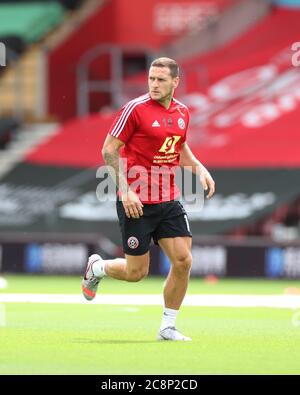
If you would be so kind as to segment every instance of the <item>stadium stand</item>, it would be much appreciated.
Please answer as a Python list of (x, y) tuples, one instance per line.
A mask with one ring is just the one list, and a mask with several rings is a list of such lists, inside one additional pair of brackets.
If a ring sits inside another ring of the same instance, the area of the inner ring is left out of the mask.
[(83, 0), (15, 0), (11, 1), (5, 0), (0, 0), (0, 4), (2, 3), (6, 4), (11, 3), (19, 4), (17, 3), (35, 3), (44, 4), (52, 2), (52, 3), (56, 2), (61, 4), (61, 5), (67, 9), (71, 9), (72, 10), (78, 8), (83, 2)]
[(40, 40), (41, 39), (64, 19), (64, 8), (57, 2), (53, 1), (44, 3), (40, 2), (22, 2), (18, 3), (14, 2), (0, 2), (0, 42), (6, 46), (7, 52), (7, 65), (9, 65), (17, 59), (26, 49), (31, 44)]
[[(47, 51), (54, 45), (56, 45), (81, 24), (87, 17), (100, 4), (98, 0), (68, 2), (50, 1), (32, 1), (0, 2), (0, 19), (1, 33), (0, 42), (5, 43), (7, 52), (6, 62), (9, 67), (0, 68), (1, 75), (0, 84), (0, 114), (17, 116), (31, 120), (46, 120), (53, 121), (48, 115), (46, 108), (47, 96), (47, 89), (46, 85), (47, 77)], [(22, 17), (25, 12), (26, 18)], [(9, 21), (10, 16), (13, 20)]]
[[(202, 219), (197, 231), (225, 232), (244, 222), (242, 210), (242, 204), (253, 205), (256, 198), (261, 199), (260, 217), (264, 217), (277, 206), (292, 201), (297, 197), (298, 191), (296, 180), (299, 175), (300, 159), (298, 151), (299, 138), (298, 127), (298, 105), (297, 94), (299, 87), (299, 72), (290, 64), (290, 58), (284, 54), (291, 41), (296, 39), (298, 31), (299, 12), (277, 9), (243, 35), (216, 51), (183, 61), (183, 71), (188, 70), (188, 76), (185, 80), (187, 91), (183, 100), (191, 107), (192, 121), (190, 128), (189, 143), (193, 150), (216, 174), (219, 187), (225, 194), (218, 204), (215, 198), (211, 211), (220, 210), (219, 204), (229, 204), (228, 210), (223, 219), (212, 218), (208, 212), (206, 221)], [(26, 161), (36, 166), (68, 166), (82, 169), (96, 167), (102, 163), (99, 149), (115, 112), (103, 114), (93, 114), (80, 119), (74, 119), (64, 124), (52, 140), (27, 156)], [(202, 82), (197, 73), (199, 66), (204, 66), (209, 73), (209, 86)], [(230, 205), (230, 199), (235, 197), (241, 206), (239, 218), (236, 207)], [(256, 208), (247, 219), (255, 222), (258, 218)], [(279, 27), (285, 26), (285, 34), (279, 33)], [(244, 198), (238, 196), (241, 187), (245, 194)], [(259, 189), (261, 194), (256, 196), (250, 192)], [(289, 190), (287, 194), (282, 193), (289, 184)], [(264, 200), (269, 198), (268, 192), (272, 194), (270, 202)], [(284, 136), (281, 128), (285, 128)]]
[[(99, 235), (102, 228), (111, 242), (118, 246), (119, 237), (114, 205), (109, 203), (99, 203), (95, 195), (95, 170), (103, 163), (100, 153), (100, 148), (115, 114), (115, 107), (131, 95), (135, 95), (134, 89), (147, 89), (145, 82), (148, 57), (163, 53), (177, 58), (182, 67), (182, 90), (176, 96), (188, 105), (192, 113), (188, 142), (194, 152), (211, 170), (217, 182), (217, 195), (207, 203), (201, 212), (189, 211), (195, 238), (209, 235), (230, 236), (245, 239), (250, 235), (275, 240), (299, 240), (299, 191), (298, 182), (300, 175), (299, 136), (299, 69), (291, 65), (291, 43), (299, 40), (300, 10), (270, 6), (271, 1), (259, 2), (261, 8), (251, 6), (251, 13), (243, 20), (246, 1), (211, 1), (217, 8), (206, 9), (204, 18), (201, 9), (201, 1), (189, 2), (191, 9), (176, 8), (168, 14), (163, 6), (157, 6), (158, 1), (153, 0), (155, 12), (137, 7), (129, 10), (122, 7), (122, 1), (93, 2), (93, 12), (82, 14), (79, 8), (80, 22), (68, 25), (66, 32), (57, 36), (48, 47), (40, 67), (31, 72), (45, 96), (39, 100), (27, 97), (31, 107), (39, 108), (36, 104), (45, 102), (43, 111), (49, 118), (61, 121), (60, 125), (52, 131), (46, 140), (24, 152), (17, 162), (2, 177), (3, 189), (2, 200), (7, 203), (12, 195), (19, 204), (8, 213), (1, 212), (0, 233), (10, 232), (46, 235), (64, 234), (78, 239), (83, 234)], [(78, 79), (78, 72), (85, 59), (95, 51), (102, 50), (105, 45), (108, 51), (86, 64), (84, 84), (106, 83), (117, 90), (87, 91), (84, 116), (78, 117), (78, 98), (85, 96)], [(209, 34), (213, 43), (209, 51), (197, 41), (191, 51), (187, 44), (191, 37), (205, 37)], [(112, 74), (110, 53), (119, 51), (119, 80)], [(147, 25), (141, 14), (154, 16), (162, 25)], [(245, 29), (235, 29), (225, 38), (219, 33), (229, 25)], [(32, 44), (21, 61), (29, 60)], [(48, 69), (48, 74), (42, 79), (40, 71)], [(239, 23), (235, 25), (236, 16), (241, 15)], [(0, 109), (6, 104), (0, 98)], [(26, 215), (21, 214), (25, 204)], [(130, 91), (124, 92), (128, 87), (135, 88)]]
[(18, 127), (19, 123), (16, 119), (12, 118), (0, 118), (0, 150), (3, 150), (6, 146), (12, 139), (13, 138), (13, 134)]
[(13, 51), (17, 54), (19, 54), (23, 53), (26, 47), (26, 44), (23, 39), (19, 36), (4, 34), (4, 35), (0, 37), (0, 42), (1, 42), (8, 48)]
[(272, 0), (254, 0), (249, 2), (248, 0), (242, 0), (229, 3), (221, 7), (215, 18), (207, 18), (207, 22), (198, 24), (197, 28), (191, 30), (189, 34), (180, 36), (169, 44), (163, 47), (161, 51), (167, 53), (174, 58), (183, 58), (190, 57), (215, 50), (241, 35), (269, 14), (272, 3)]
[[(157, 0), (145, 1), (142, 8), (137, 0), (131, 2), (131, 8), (127, 7), (126, 2), (119, 0), (105, 2), (82, 24), (63, 42), (49, 51), (48, 64), (49, 73), (48, 84), (48, 111), (62, 121), (67, 120), (77, 115), (78, 103), (77, 98), (85, 94), (84, 87), (82, 92), (77, 92), (78, 65), (88, 57), (94, 54), (88, 51), (100, 51), (100, 55), (94, 59), (86, 73), (90, 76), (92, 89), (90, 93), (92, 98), (90, 110), (94, 112), (103, 106), (111, 105), (118, 106), (123, 95), (121, 91), (116, 91), (123, 79), (123, 75), (116, 80), (116, 76), (122, 74), (126, 65), (126, 60), (131, 57), (137, 63), (148, 64), (143, 60), (152, 56), (165, 46), (180, 36), (190, 34), (192, 28), (205, 21), (218, 18), (219, 14), (236, 3), (236, 0), (190, 0), (188, 5), (180, 1), (167, 1), (163, 3)], [(101, 84), (107, 87), (101, 93), (95, 86)], [(113, 85), (114, 93), (110, 94), (108, 86)], [(114, 56), (118, 57), (118, 51), (123, 53), (119, 56), (120, 60), (114, 61)], [(109, 81), (112, 71), (115, 77), (112, 83)], [(87, 80), (82, 83), (89, 85)], [(136, 94), (131, 91), (132, 95)]]
[(297, 242), (300, 238), (300, 198), (298, 194), (296, 199), (287, 204), (278, 205), (271, 214), (261, 220), (255, 222), (250, 225), (235, 229), (231, 234), (240, 238), (243, 237), (245, 238), (251, 236), (267, 238), (278, 242)]
[(273, 0), (273, 4), (276, 5), (282, 6), (283, 7), (300, 8), (300, 1), (298, 0)]
[[(39, 2), (22, 2), (18, 3), (12, 2), (6, 3), (0, 2), (0, 42), (4, 43), (6, 47), (7, 57), (7, 66), (18, 64), (18, 60), (32, 44), (38, 42), (42, 39), (52, 30), (64, 20), (64, 9), (60, 3), (51, 1), (43, 3)], [(6, 109), (11, 108), (10, 101), (13, 96), (17, 104), (20, 99), (16, 98), (20, 95), (20, 87), (28, 83), (23, 80), (27, 76), (22, 67), (16, 67), (16, 77), (12, 79), (12, 71), (10, 67), (2, 70), (2, 78), (0, 82), (1, 95), (0, 102), (0, 113), (7, 113)], [(17, 109), (18, 115), (20, 115), (20, 109)], [(32, 97), (31, 92), (28, 97)], [(31, 80), (36, 77), (32, 76)], [(16, 114), (11, 112), (13, 116)]]
[(13, 36), (22, 38), (26, 44), (29, 44), (39, 40), (55, 26), (59, 24), (64, 19), (64, 8), (57, 2), (50, 1), (43, 3), (38, 2), (28, 3), (0, 3), (0, 37)]

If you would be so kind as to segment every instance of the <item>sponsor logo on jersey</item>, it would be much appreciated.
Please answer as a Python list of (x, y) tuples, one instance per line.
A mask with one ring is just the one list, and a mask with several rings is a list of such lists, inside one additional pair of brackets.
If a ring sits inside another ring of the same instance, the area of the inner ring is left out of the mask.
[(152, 127), (160, 127), (160, 125), (158, 121), (156, 120), (155, 120), (152, 125)]
[(175, 152), (175, 147), (176, 143), (180, 140), (181, 136), (173, 136), (171, 137), (167, 137), (164, 142), (162, 146), (159, 151), (160, 152), (162, 152), (166, 154), (171, 154)]

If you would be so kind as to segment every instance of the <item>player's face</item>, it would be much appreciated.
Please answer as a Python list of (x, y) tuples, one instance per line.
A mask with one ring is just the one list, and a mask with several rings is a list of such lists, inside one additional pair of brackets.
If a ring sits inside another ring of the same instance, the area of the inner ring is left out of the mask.
[(163, 104), (166, 102), (170, 101), (173, 95), (175, 89), (178, 85), (179, 81), (179, 77), (174, 78), (170, 75), (170, 71), (168, 67), (151, 67), (149, 71), (148, 83), (150, 96), (152, 99), (157, 101)]

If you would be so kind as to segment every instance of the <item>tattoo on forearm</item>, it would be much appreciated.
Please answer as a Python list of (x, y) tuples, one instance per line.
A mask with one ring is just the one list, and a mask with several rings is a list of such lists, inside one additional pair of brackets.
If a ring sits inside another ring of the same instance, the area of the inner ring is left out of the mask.
[(118, 151), (115, 151), (111, 153), (104, 153), (104, 158), (105, 162), (109, 169), (113, 168), (114, 172), (111, 172), (111, 175), (116, 184), (118, 188), (122, 193), (127, 192), (128, 188), (128, 184), (126, 179), (122, 165), (122, 162), (120, 158), (119, 153)]

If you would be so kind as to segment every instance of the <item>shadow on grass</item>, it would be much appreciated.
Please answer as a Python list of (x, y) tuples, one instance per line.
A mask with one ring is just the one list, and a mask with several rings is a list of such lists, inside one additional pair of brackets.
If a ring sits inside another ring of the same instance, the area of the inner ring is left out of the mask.
[(82, 338), (78, 339), (73, 339), (73, 343), (90, 344), (155, 344), (162, 343), (156, 340), (128, 340), (108, 339), (85, 339)]

